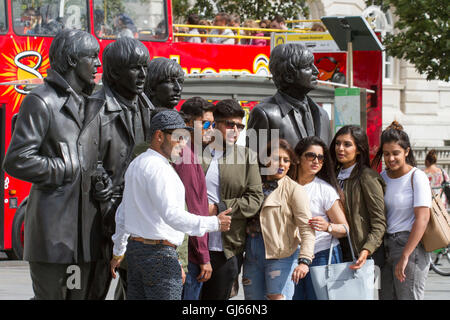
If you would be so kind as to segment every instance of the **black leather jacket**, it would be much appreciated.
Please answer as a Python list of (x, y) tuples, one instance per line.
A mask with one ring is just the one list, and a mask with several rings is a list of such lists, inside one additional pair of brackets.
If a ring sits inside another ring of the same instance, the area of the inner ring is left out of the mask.
[[(294, 107), (278, 92), (273, 96), (266, 99), (252, 109), (248, 121), (247, 128), (257, 130), (262, 129), (269, 129), (267, 142), (263, 143), (265, 147), (272, 137), (270, 133), (271, 129), (279, 129), (279, 138), (287, 140), (293, 149), (302, 137), (301, 132), (304, 125), (297, 122), (294, 116)], [(312, 117), (314, 121), (314, 125), (316, 136), (320, 137), (328, 145), (332, 141), (330, 121), (327, 112), (316, 104), (308, 97), (307, 98)]]
[[(91, 190), (91, 174), (95, 168), (98, 155), (99, 137), (99, 108), (85, 108), (84, 127), (79, 117), (76, 101), (70, 92), (68, 83), (56, 72), (49, 70), (44, 84), (31, 91), (22, 102), (12, 139), (4, 161), (4, 170), (13, 177), (32, 183), (25, 215), (25, 237), (24, 260), (35, 262), (58, 263), (75, 263), (81, 255), (84, 261), (94, 261), (100, 258), (99, 242), (99, 214)], [(78, 245), (79, 228), (81, 232), (81, 249)]]

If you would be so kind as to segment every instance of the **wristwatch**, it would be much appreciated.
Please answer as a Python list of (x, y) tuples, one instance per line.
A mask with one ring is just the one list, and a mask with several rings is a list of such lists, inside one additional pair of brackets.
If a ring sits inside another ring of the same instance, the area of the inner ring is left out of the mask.
[(310, 260), (306, 258), (298, 258), (298, 264), (304, 264), (308, 266), (311, 264), (311, 260)]
[(329, 233), (331, 233), (333, 231), (332, 226), (332, 225), (330, 222), (327, 229), (328, 234)]

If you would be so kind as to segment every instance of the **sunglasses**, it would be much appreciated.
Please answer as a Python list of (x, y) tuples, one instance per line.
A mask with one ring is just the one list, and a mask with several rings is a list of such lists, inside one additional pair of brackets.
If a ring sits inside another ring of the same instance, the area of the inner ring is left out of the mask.
[(317, 157), (317, 159), (319, 163), (323, 163), (324, 159), (324, 155), (322, 154), (318, 154), (312, 152), (308, 152), (304, 154), (305, 158), (309, 161), (314, 161)]
[[(184, 134), (186, 135), (180, 134), (176, 137), (178, 141), (183, 141), (183, 140), (187, 142), (187, 141), (191, 140), (189, 139), (191, 138), (189, 134)], [(162, 130), (164, 134), (172, 135), (175, 130)]]
[(230, 120), (223, 120), (220, 122), (224, 122), (228, 130), (229, 129), (234, 129), (235, 125), (237, 127), (238, 131), (242, 131), (245, 127), (245, 125), (241, 123), (234, 122)]
[(202, 126), (203, 130), (206, 130), (210, 128), (210, 127), (215, 128), (215, 122), (211, 121), (203, 121), (203, 125)]

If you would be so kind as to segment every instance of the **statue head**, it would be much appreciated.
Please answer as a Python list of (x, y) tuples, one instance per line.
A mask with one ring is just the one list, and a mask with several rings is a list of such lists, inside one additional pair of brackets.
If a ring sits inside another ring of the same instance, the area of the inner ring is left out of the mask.
[(317, 83), (318, 70), (314, 64), (314, 54), (306, 47), (299, 43), (288, 43), (277, 46), (272, 50), (270, 58), (269, 69), (273, 76), (273, 80), (277, 88), (295, 98), (300, 98), (313, 89), (314, 89)]
[(183, 88), (184, 77), (184, 73), (180, 65), (176, 61), (163, 57), (151, 59), (148, 68), (148, 73), (145, 85), (145, 89), (144, 91), (156, 108), (163, 108), (172, 109), (177, 105), (181, 97), (181, 93)]
[(55, 37), (50, 46), (49, 54), (50, 68), (64, 77), (75, 91), (83, 91), (89, 94), (95, 85), (95, 76), (97, 72), (97, 68), (101, 66), (100, 61), (98, 56), (100, 48), (96, 39), (90, 34), (84, 31), (72, 29), (62, 29)]
[(143, 92), (149, 59), (149, 53), (144, 44), (138, 40), (133, 38), (124, 37), (118, 39), (114, 42), (110, 43), (105, 49), (103, 53), (103, 81), (110, 87), (125, 98), (132, 100), (139, 94)]

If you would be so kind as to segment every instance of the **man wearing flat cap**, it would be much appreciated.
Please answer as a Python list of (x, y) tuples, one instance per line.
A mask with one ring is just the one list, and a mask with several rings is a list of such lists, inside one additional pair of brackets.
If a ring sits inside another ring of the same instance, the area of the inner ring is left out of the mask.
[(125, 174), (125, 185), (122, 202), (119, 207), (116, 214), (116, 231), (113, 237), (114, 246), (111, 267), (112, 276), (116, 278), (115, 269), (119, 266), (126, 250), (128, 265), (128, 276), (127, 299), (180, 300), (182, 291), (182, 271), (175, 248), (183, 243), (184, 233), (194, 236), (201, 236), (206, 232), (219, 231), (228, 231), (231, 223), (231, 217), (227, 216), (230, 210), (225, 211), (216, 216), (205, 217), (192, 214), (185, 210), (185, 190), (182, 182), (170, 163), (180, 157), (182, 150), (190, 136), (189, 131), (193, 129), (186, 126), (181, 116), (174, 110), (163, 110), (152, 117), (150, 127), (151, 137), (150, 148), (132, 161)]

